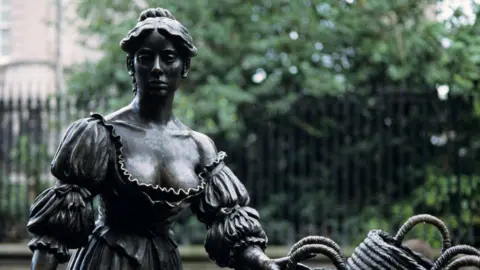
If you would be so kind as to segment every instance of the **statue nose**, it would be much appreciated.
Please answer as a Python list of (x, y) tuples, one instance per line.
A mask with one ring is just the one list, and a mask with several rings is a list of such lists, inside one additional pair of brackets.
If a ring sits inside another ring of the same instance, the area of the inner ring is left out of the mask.
[(152, 70), (153, 73), (163, 73), (163, 70), (162, 70), (159, 56), (156, 56), (154, 62), (154, 64)]

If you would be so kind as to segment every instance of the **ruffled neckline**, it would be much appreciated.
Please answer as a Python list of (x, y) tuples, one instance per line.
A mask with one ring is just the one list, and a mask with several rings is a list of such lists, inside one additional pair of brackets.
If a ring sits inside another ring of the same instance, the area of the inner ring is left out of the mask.
[(123, 181), (142, 188), (147, 188), (152, 191), (178, 196), (184, 197), (177, 201), (157, 200), (153, 200), (148, 194), (144, 193), (149, 199), (152, 204), (162, 202), (171, 207), (176, 207), (178, 206), (187, 200), (201, 193), (205, 188), (206, 183), (205, 178), (205, 172), (200, 173), (198, 176), (200, 180), (200, 184), (193, 188), (190, 188), (186, 190), (182, 188), (177, 189), (173, 188), (168, 188), (157, 185), (141, 182), (128, 171), (125, 164), (125, 158), (123, 150), (123, 145), (121, 136), (117, 134), (114, 126), (110, 123), (99, 113), (90, 113), (91, 117), (100, 121), (107, 129), (112, 137), (116, 152), (116, 160)]

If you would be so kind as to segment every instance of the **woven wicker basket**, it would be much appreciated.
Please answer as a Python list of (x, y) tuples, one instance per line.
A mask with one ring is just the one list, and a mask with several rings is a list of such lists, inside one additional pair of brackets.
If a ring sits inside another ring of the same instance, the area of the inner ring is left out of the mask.
[[(435, 262), (433, 266), (430, 270), (458, 269), (460, 267), (465, 267), (469, 266), (476, 267), (480, 268), (479, 261), (480, 263), (480, 251), (470, 246), (466, 245), (457, 245), (446, 250)], [(455, 258), (460, 255), (468, 255), (460, 258)]]
[[(460, 245), (452, 247), (450, 235), (448, 228), (442, 221), (431, 215), (424, 214), (412, 217), (401, 227), (395, 236), (393, 236), (381, 230), (374, 230), (370, 231), (365, 239), (354, 251), (351, 257), (345, 260), (341, 252), (339, 245), (332, 240), (328, 238), (320, 236), (311, 236), (304, 238), (295, 244), (286, 257), (277, 259), (277, 263), (284, 269), (291, 270), (332, 270), (325, 268), (316, 268), (312, 269), (305, 265), (298, 263), (319, 254), (327, 256), (332, 262), (336, 269), (343, 270), (455, 270), (461, 267), (472, 266), (480, 268), (480, 251), (472, 247), (465, 245)], [(436, 227), (442, 235), (442, 247), (440, 257), (433, 261), (429, 260), (425, 256), (410, 249), (402, 244), (405, 235), (419, 223), (427, 223)], [(466, 255), (466, 256), (458, 258), (459, 255)]]
[(373, 230), (368, 233), (367, 237), (354, 251), (352, 255), (347, 261), (347, 268), (353, 270), (364, 270), (368, 269), (389, 270), (397, 269), (414, 270), (430, 270), (435, 262), (429, 260), (421, 254), (413, 251), (407, 247), (402, 245), (404, 237), (414, 226), (420, 223), (428, 223), (433, 225), (439, 229), (443, 239), (442, 253), (446, 250), (451, 247), (451, 241), (448, 229), (442, 221), (430, 215), (418, 215), (409, 219), (400, 229), (394, 237), (386, 232), (379, 230)]
[[(341, 252), (339, 245), (329, 238), (320, 236), (309, 236), (302, 239), (292, 246), (286, 257), (275, 260), (283, 269), (292, 270), (311, 270), (311, 268), (303, 264), (299, 263), (300, 262), (320, 254), (328, 257), (336, 268), (342, 270), (347, 270), (344, 257)], [(326, 268), (316, 268), (313, 270), (330, 270)]]

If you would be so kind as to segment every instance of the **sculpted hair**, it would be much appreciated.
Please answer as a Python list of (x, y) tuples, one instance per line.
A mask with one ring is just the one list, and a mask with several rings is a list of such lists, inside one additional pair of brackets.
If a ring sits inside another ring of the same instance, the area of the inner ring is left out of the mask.
[(187, 29), (179, 22), (175, 18), (168, 10), (161, 8), (151, 8), (143, 11), (140, 15), (137, 23), (134, 28), (129, 31), (125, 38), (121, 39), (120, 46), (124, 52), (130, 55), (134, 54), (141, 44), (144, 37), (153, 31), (158, 31), (162, 34), (165, 34), (171, 38), (174, 43), (186, 58), (191, 58), (197, 56), (197, 48), (193, 45), (193, 41)]

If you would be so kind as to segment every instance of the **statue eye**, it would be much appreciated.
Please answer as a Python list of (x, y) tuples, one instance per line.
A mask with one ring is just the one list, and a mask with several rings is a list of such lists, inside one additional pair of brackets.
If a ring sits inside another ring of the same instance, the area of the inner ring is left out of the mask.
[(141, 54), (139, 55), (138, 56), (138, 60), (142, 63), (147, 63), (151, 61), (152, 61), (153, 57), (149, 54)]
[(176, 60), (177, 56), (173, 54), (167, 54), (166, 56), (165, 54), (164, 61), (168, 63), (172, 63)]

